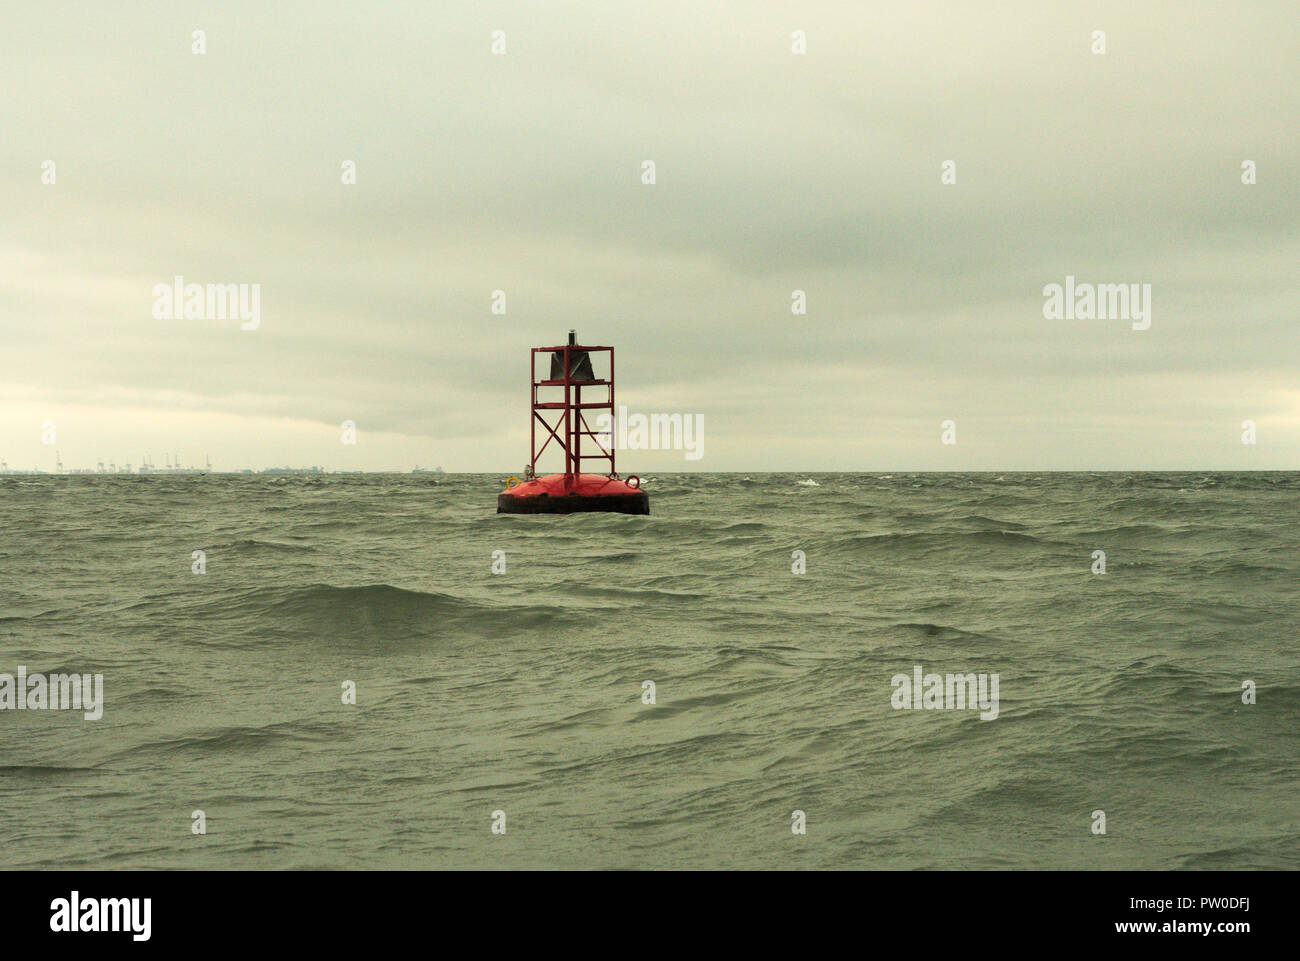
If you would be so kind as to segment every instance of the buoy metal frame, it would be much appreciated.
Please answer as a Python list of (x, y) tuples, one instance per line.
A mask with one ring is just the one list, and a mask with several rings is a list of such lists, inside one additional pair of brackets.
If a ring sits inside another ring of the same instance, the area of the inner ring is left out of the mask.
[[(530, 458), (522, 482), (514, 478), (498, 496), (498, 513), (567, 513), (591, 511), (649, 514), (649, 495), (640, 488), (640, 477), (631, 476), (636, 485), (621, 480), (616, 470), (613, 436), (607, 449), (587, 422), (587, 411), (608, 411), (612, 424), (615, 406), (613, 346), (577, 345), (575, 332), (571, 330), (566, 345), (530, 348)], [(536, 477), (537, 460), (553, 441), (564, 454), (564, 473)], [(590, 355), (609, 354), (609, 372), (606, 378), (596, 377)], [(545, 354), (551, 365), (551, 375), (560, 372), (563, 376), (538, 379), (536, 363), (539, 354)], [(607, 461), (608, 473), (585, 473), (583, 466), (587, 461)], [(583, 398), (583, 389), (606, 388), (603, 399)], [(542, 400), (538, 391), (562, 391), (562, 399)], [(583, 450), (583, 438), (589, 438), (596, 451)], [(538, 424), (543, 427), (545, 440), (538, 448)], [(546, 418), (557, 414), (554, 425)]]

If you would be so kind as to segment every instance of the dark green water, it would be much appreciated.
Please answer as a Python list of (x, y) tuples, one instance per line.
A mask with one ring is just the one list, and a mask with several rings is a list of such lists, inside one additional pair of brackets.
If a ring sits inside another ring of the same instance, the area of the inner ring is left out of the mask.
[[(76, 711), (0, 710), (0, 839), (6, 867), (232, 868), (236, 867), (1283, 868), (1300, 865), (1300, 549), (1300, 474), (794, 475), (661, 475), (647, 481), (653, 515), (497, 516), (497, 476), (167, 477), (0, 477), (0, 671), (103, 673), (103, 718), (89, 722)], [(997, 719), (969, 710), (894, 710), (892, 677), (932, 671), (999, 675)], [(207, 835), (191, 834), (193, 811), (206, 812)], [(192, 551), (206, 551), (207, 574), (192, 574)], [(794, 810), (806, 812), (807, 835), (791, 833)], [(1242, 704), (1243, 681), (1257, 684), (1258, 704)], [(1093, 551), (1106, 551), (1107, 573), (1092, 574)], [(791, 573), (794, 550), (806, 552), (806, 574)], [(644, 680), (655, 681), (657, 704), (642, 704)], [(341, 703), (346, 680), (356, 682), (357, 705)], [(495, 810), (506, 811), (506, 834), (491, 833)], [(1093, 811), (1105, 810), (1106, 835), (1093, 834)], [(506, 573), (492, 574), (493, 551), (505, 551)]]

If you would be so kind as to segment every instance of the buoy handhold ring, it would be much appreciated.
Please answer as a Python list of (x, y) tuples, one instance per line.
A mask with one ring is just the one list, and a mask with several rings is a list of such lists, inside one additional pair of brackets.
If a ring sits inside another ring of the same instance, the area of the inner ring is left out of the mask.
[(638, 475), (628, 475), (625, 481), (626, 484), (639, 490), (641, 482)]
[(506, 486), (507, 490), (509, 490), (518, 485), (522, 482), (518, 478), (514, 476), (510, 476), (506, 482)]

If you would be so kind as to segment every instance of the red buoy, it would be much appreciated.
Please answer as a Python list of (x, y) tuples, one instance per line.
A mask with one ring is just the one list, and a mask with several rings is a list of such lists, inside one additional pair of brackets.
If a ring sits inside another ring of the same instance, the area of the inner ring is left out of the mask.
[[(640, 489), (640, 479), (633, 474), (623, 481), (616, 472), (612, 428), (608, 434), (593, 431), (587, 421), (587, 411), (608, 411), (611, 426), (614, 414), (614, 347), (577, 345), (575, 331), (570, 331), (567, 345), (531, 348), (530, 362), (531, 402), (531, 458), (522, 481), (512, 477), (498, 497), (497, 513), (565, 513), (591, 511), (649, 514), (648, 495)], [(553, 441), (564, 452), (565, 472), (535, 477), (537, 459)], [(606, 379), (595, 376), (591, 354), (609, 354), (609, 371)], [(536, 362), (538, 353), (550, 353), (550, 376), (538, 380)], [(608, 461), (608, 474), (582, 472), (583, 461)], [(539, 400), (539, 389), (563, 390), (563, 399)], [(603, 400), (583, 399), (583, 389), (606, 389)], [(582, 438), (589, 438), (596, 452), (583, 452)], [(545, 440), (538, 448), (538, 423), (545, 429)], [(553, 426), (547, 419), (553, 411), (557, 417)]]

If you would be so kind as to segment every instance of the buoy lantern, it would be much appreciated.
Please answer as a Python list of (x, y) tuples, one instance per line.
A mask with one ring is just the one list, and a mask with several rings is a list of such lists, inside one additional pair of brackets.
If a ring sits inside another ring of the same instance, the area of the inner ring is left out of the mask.
[[(531, 457), (523, 479), (509, 478), (506, 490), (498, 495), (497, 513), (567, 513), (593, 511), (649, 514), (648, 496), (635, 474), (621, 480), (615, 469), (614, 431), (599, 433), (589, 428), (587, 411), (607, 411), (612, 426), (614, 414), (614, 347), (576, 345), (576, 333), (570, 330), (567, 345), (531, 348), (530, 361), (531, 402)], [(564, 453), (564, 472), (536, 478), (537, 460), (553, 440)], [(592, 355), (608, 353), (608, 377), (598, 379), (593, 366)], [(584, 461), (608, 461), (608, 474), (582, 472)], [(542, 380), (537, 377), (538, 354), (550, 354), (549, 376)], [(561, 388), (563, 399), (539, 400), (539, 389), (549, 390), (554, 397)], [(604, 400), (593, 400), (590, 391), (605, 388)], [(584, 453), (582, 439), (589, 438), (596, 451)], [(544, 429), (542, 446), (538, 448), (538, 424)], [(588, 399), (583, 398), (583, 388), (588, 388)], [(546, 419), (555, 415), (554, 426)]]

